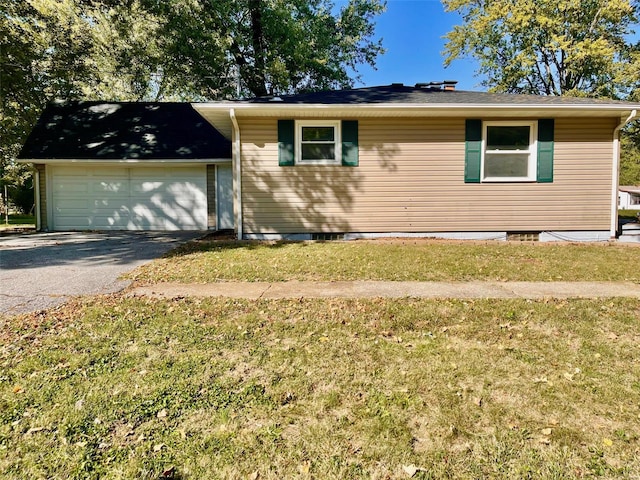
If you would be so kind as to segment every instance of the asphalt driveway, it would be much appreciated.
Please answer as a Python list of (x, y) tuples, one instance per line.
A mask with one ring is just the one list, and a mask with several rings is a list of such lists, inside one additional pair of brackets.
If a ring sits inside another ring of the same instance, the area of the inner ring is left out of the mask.
[(64, 302), (68, 297), (78, 295), (113, 293), (127, 287), (130, 282), (118, 279), (119, 276), (161, 255), (184, 242), (202, 236), (205, 232), (68, 232), (64, 233), (47, 233), (0, 237), (0, 314), (18, 314), (48, 308)]

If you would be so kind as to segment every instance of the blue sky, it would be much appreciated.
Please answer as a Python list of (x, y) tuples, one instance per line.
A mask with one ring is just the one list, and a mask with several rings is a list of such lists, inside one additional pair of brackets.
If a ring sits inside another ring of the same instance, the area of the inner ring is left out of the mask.
[(440, 0), (387, 0), (387, 10), (376, 19), (376, 38), (382, 37), (386, 53), (378, 59), (376, 71), (367, 66), (359, 69), (364, 86), (386, 85), (395, 82), (411, 85), (422, 82), (449, 80), (459, 80), (457, 88), (464, 90), (484, 90), (480, 85), (481, 79), (475, 76), (477, 64), (471, 59), (457, 59), (446, 70), (443, 64), (443, 54), (445, 42), (443, 36), (451, 30), (454, 25), (462, 23), (458, 14), (445, 12)]

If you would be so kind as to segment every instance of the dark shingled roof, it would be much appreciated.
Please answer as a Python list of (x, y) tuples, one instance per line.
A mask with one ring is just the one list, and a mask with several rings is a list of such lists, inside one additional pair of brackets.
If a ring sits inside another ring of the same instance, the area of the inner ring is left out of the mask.
[(23, 159), (68, 159), (123, 160), (212, 159), (231, 158), (231, 143), (187, 103), (143, 102), (70, 102), (51, 104), (45, 109), (27, 140), (18, 158)]
[(440, 104), (511, 105), (551, 105), (551, 106), (628, 104), (629, 103), (605, 99), (509, 94), (455, 90), (446, 90), (439, 87), (420, 86), (406, 86), (399, 83), (386, 86), (369, 87), (347, 90), (325, 91), (291, 95), (282, 95), (275, 97), (263, 97), (246, 100), (247, 103), (316, 104), (336, 105), (341, 104)]

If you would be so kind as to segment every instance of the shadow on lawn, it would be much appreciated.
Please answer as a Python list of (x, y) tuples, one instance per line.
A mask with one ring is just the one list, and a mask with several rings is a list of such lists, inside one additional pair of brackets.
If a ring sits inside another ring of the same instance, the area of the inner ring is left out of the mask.
[[(237, 240), (233, 238), (217, 238), (208, 235), (206, 237), (188, 242), (168, 252), (163, 256), (166, 258), (173, 258), (200, 252), (236, 250), (240, 249), (252, 251), (267, 249), (278, 249), (290, 244), (296, 244), (304, 247), (308, 244), (302, 241), (288, 240), (269, 241), (263, 240)], [(318, 244), (318, 241), (313, 242)]]

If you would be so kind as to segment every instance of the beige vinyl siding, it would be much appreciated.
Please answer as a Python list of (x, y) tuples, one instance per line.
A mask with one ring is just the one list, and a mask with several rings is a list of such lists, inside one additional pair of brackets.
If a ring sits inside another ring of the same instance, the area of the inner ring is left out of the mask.
[(554, 183), (498, 183), (464, 184), (464, 141), (465, 119), (359, 119), (359, 167), (311, 166), (278, 167), (277, 119), (255, 119), (242, 120), (242, 175), (244, 228), (246, 233), (373, 232), (533, 231), (558, 230), (609, 230), (612, 139), (615, 122), (611, 119), (555, 119)]

